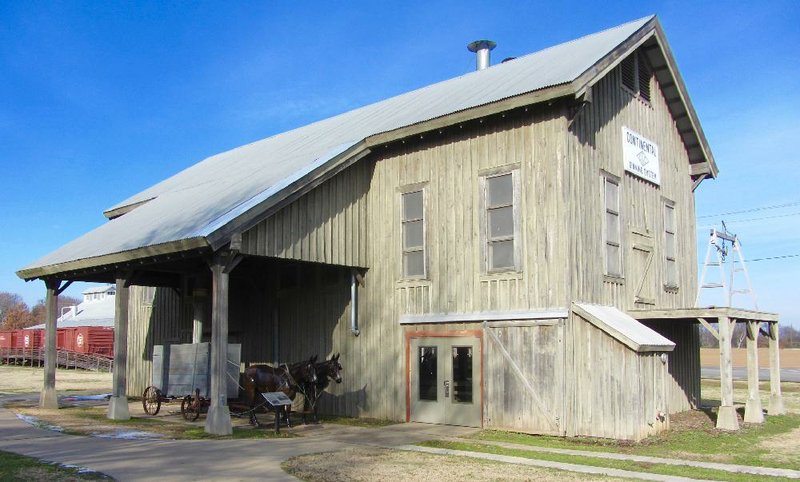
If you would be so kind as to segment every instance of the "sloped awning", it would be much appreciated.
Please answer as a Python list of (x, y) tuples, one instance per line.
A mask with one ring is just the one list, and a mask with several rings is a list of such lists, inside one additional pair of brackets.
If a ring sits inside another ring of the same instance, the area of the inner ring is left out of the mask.
[(615, 307), (585, 303), (572, 303), (572, 311), (579, 316), (636, 352), (656, 352), (673, 351), (676, 344)]

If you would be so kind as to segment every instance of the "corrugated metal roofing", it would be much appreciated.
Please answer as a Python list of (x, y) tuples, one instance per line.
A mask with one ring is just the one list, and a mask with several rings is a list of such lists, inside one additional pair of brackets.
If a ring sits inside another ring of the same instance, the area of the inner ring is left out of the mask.
[(490, 67), (435, 84), (213, 156), (114, 206), (111, 210), (147, 201), (129, 212), (110, 221), (23, 269), (27, 270), (193, 238), (204, 238), (227, 222), (254, 200), (278, 194), (276, 187), (334, 156), (346, 146), (351, 146), (371, 136), (553, 86), (572, 82), (654, 18), (647, 17)]
[(574, 303), (573, 306), (579, 307), (578, 314), (587, 315), (588, 321), (637, 352), (648, 351), (674, 351), (675, 343), (613, 306), (609, 306), (583, 303)]
[[(57, 327), (62, 328), (87, 326), (114, 327), (115, 305), (115, 296), (108, 296), (103, 299), (85, 301), (76, 306), (75, 313), (68, 313), (62, 316), (57, 319)], [(45, 328), (44, 324), (29, 327), (33, 329)]]

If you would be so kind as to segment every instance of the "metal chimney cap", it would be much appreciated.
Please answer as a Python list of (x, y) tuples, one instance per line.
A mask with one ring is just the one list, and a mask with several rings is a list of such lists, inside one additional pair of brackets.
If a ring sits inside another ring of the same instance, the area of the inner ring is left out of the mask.
[(486, 49), (491, 50), (496, 47), (496, 42), (490, 40), (482, 39), (481, 40), (477, 40), (470, 43), (467, 47), (469, 51), (474, 52), (478, 52), (479, 50)]

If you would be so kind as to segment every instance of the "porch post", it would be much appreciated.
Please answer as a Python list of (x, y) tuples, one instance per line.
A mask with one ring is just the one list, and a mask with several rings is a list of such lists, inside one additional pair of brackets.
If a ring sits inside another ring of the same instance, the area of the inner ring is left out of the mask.
[(733, 402), (732, 351), (731, 346), (733, 327), (736, 321), (724, 316), (718, 319), (719, 323), (720, 371), (721, 397), (721, 405), (719, 408), (716, 428), (728, 430), (739, 430), (739, 424)]
[(45, 282), (47, 291), (45, 304), (46, 310), (45, 345), (45, 359), (43, 387), (40, 394), (39, 407), (49, 409), (55, 409), (59, 408), (55, 384), (57, 353), (56, 341), (57, 339), (57, 303), (59, 292), (60, 280), (46, 279)]
[(770, 392), (771, 392), (768, 410), (768, 415), (780, 415), (786, 413), (783, 401), (780, 382), (781, 383), (779, 347), (779, 327), (777, 322), (768, 322), (769, 332), (770, 373)]
[(215, 253), (209, 267), (212, 272), (212, 331), (211, 344), (210, 391), (209, 395), (210, 403), (205, 426), (205, 432), (220, 435), (232, 435), (232, 427), (229, 408), (227, 404), (227, 383), (226, 376), (228, 332), (229, 274), (242, 258), (235, 253), (227, 250)]
[(760, 323), (751, 320), (747, 320), (746, 325), (747, 369), (748, 391), (748, 398), (745, 409), (744, 421), (748, 423), (764, 423), (763, 411), (759, 391), (759, 371), (757, 341), (760, 328)]
[(129, 420), (130, 416), (127, 395), (127, 356), (128, 346), (127, 342), (128, 336), (128, 315), (129, 289), (127, 285), (127, 276), (121, 275), (116, 280), (115, 311), (114, 340), (114, 354), (113, 377), (112, 396), (108, 403), (107, 418), (114, 420)]
[(207, 289), (197, 288), (193, 290), (193, 322), (192, 343), (201, 343), (202, 339), (204, 325), (207, 321), (205, 306), (208, 293)]

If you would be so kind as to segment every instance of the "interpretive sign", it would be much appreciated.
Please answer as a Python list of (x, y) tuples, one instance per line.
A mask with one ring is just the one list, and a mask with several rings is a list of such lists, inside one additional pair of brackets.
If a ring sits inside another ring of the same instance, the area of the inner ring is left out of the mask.
[(284, 392), (263, 392), (261, 394), (272, 407), (276, 407), (288, 405), (292, 405), (292, 401)]
[(639, 134), (623, 126), (622, 131), (623, 160), (625, 171), (660, 186), (660, 169), (658, 151), (658, 145)]

